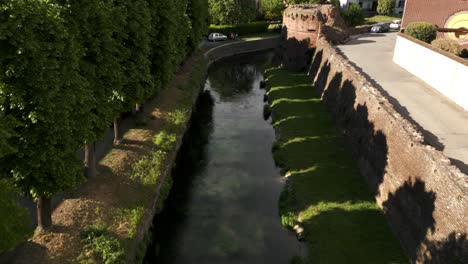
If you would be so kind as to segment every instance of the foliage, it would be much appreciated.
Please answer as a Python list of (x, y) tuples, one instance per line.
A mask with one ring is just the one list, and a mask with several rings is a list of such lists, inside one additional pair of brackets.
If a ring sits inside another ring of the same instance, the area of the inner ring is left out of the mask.
[(283, 1), (284, 0), (262, 0), (262, 6), (264, 14), (266, 19), (273, 20), (281, 20), (282, 18), (282, 13), (286, 7)]
[(144, 213), (144, 206), (139, 205), (131, 208), (122, 209), (118, 210), (117, 215), (117, 220), (127, 221), (129, 222), (128, 233), (128, 237), (133, 237), (136, 233), (138, 225)]
[(120, 31), (125, 27), (125, 11), (118, 7), (113, 6), (111, 1), (93, 0), (57, 0), (64, 6), (68, 6), (70, 10), (65, 14), (65, 18), (70, 28), (75, 34), (79, 44), (83, 47), (83, 53), (80, 63), (80, 73), (89, 83), (88, 94), (94, 99), (88, 103), (88, 114), (84, 117), (86, 121), (85, 125), (88, 129), (88, 133), (84, 140), (88, 143), (92, 143), (102, 138), (109, 125), (122, 107), (121, 103), (123, 99), (122, 91), (124, 78), (123, 65), (122, 61), (129, 57), (128, 50), (124, 49), (119, 45), (125, 33)]
[(124, 104), (122, 110), (127, 110), (132, 108), (138, 103), (142, 103), (153, 95), (153, 80), (150, 72), (151, 68), (150, 53), (151, 55), (151, 14), (146, 0), (120, 0), (115, 1), (116, 7), (116, 11), (120, 11), (127, 19), (122, 25), (119, 32), (120, 38), (120, 42), (124, 44), (120, 48), (122, 57), (120, 61), (124, 76), (122, 85), (121, 98)]
[(351, 4), (346, 11), (342, 14), (343, 18), (348, 25), (351, 26), (355, 26), (363, 24), (365, 20), (364, 16), (364, 12), (360, 6), (354, 3), (351, 3)]
[(340, 0), (330, 0), (330, 2), (329, 0), (330, 4), (334, 6), (335, 7), (340, 8), (341, 6)]
[(88, 110), (85, 103), (88, 97), (85, 88), (86, 82), (78, 73), (79, 56), (82, 51), (76, 43), (74, 36), (70, 33), (61, 17), (66, 10), (47, 1), (27, 0), (16, 1), (8, 0), (0, 4), (0, 42), (1, 47), (0, 66), (0, 85), (2, 97), (1, 113), (8, 113), (8, 118), (17, 122), (7, 133), (9, 145), (16, 147), (16, 153), (4, 156), (1, 164), (7, 165), (10, 177), (23, 192), (31, 193), (35, 199), (42, 196), (50, 197), (55, 193), (75, 186), (82, 178), (81, 163), (76, 156), (76, 151), (82, 143), (86, 132), (83, 128), (80, 117)]
[(190, 19), (191, 25), (191, 29), (189, 37), (188, 44), (189, 50), (195, 50), (201, 40), (208, 30), (208, 0), (189, 0), (188, 2), (187, 13)]
[(210, 25), (209, 30), (210, 33), (215, 32), (224, 34), (229, 36), (230, 32), (235, 33), (241, 35), (249, 34), (262, 33), (268, 32), (269, 23), (267, 22), (254, 22), (250, 23), (233, 25)]
[(152, 186), (156, 185), (157, 181), (161, 174), (164, 163), (163, 163), (166, 157), (166, 152), (159, 150), (152, 153), (150, 157), (141, 160), (133, 165), (133, 169), (130, 178), (141, 183), (142, 185), (147, 186)]
[(401, 20), (401, 17), (395, 16), (387, 16), (377, 15), (371, 17), (365, 18), (365, 24), (370, 25), (371, 25), (382, 22), (386, 23), (390, 23), (394, 20)]
[(154, 137), (153, 141), (158, 148), (163, 150), (166, 151), (170, 151), (174, 148), (176, 141), (177, 138), (175, 133), (168, 132), (167, 130), (163, 130)]
[[(273, 125), (278, 132), (279, 138), (273, 149), (275, 156), (280, 156), (286, 161), (281, 164), (287, 164), (287, 181), (279, 200), (279, 207), (283, 223), (290, 227), (296, 219), (304, 230), (305, 240), (311, 260), (323, 260), (327, 263), (347, 263), (350, 259), (354, 263), (407, 263), (407, 259), (387, 224), (381, 210), (375, 202), (374, 197), (368, 190), (368, 185), (359, 173), (358, 167), (349, 150), (342, 145), (346, 142), (336, 130), (332, 119), (318, 95), (312, 91), (310, 76), (305, 73), (292, 73), (280, 68), (273, 68), (264, 73), (270, 88), (268, 96), (273, 112)], [(340, 249), (340, 254), (336, 254), (336, 249)]]
[(9, 250), (24, 240), (31, 233), (30, 222), (30, 218), (28, 210), (22, 207), (18, 203), (18, 195), (17, 191), (13, 186), (11, 182), (5, 179), (0, 179), (0, 215), (2, 216), (0, 219), (0, 253)]
[(92, 225), (84, 230), (81, 235), (81, 239), (84, 246), (83, 248), (84, 252), (80, 255), (79, 259), (80, 263), (94, 263), (93, 261), (89, 261), (90, 257), (92, 259), (96, 257), (106, 264), (116, 264), (125, 263), (124, 258), (125, 256), (123, 247), (118, 239), (110, 233), (108, 228), (102, 225)]
[(409, 23), (406, 27), (404, 33), (417, 39), (423, 41), (427, 43), (430, 43), (436, 38), (437, 30), (436, 26), (431, 23), (427, 22), (412, 22), (414, 23)]
[(468, 58), (468, 49), (463, 49), (462, 51), (461, 49), (460, 56), (460, 57), (464, 58)]
[(282, 24), (270, 24), (268, 27), (267, 31), (270, 32), (281, 32), (282, 26)]
[(187, 39), (189, 35), (190, 25), (190, 20), (185, 13), (186, 9), (186, 0), (163, 1), (159, 0), (149, 0), (152, 20), (152, 41), (151, 45), (152, 49), (152, 68), (151, 72), (153, 76), (155, 87), (153, 95), (155, 95), (160, 89), (165, 87), (172, 79), (179, 65), (187, 53)]
[(378, 0), (377, 13), (381, 15), (390, 15), (394, 13), (395, 3), (395, 1), (393, 0)]
[(459, 44), (456, 40), (450, 39), (436, 39), (431, 42), (431, 45), (435, 47), (453, 54), (457, 56), (460, 56), (461, 52), (461, 48)]
[(257, 8), (255, 0), (208, 0), (210, 22), (217, 25), (222, 24), (238, 24), (247, 23), (253, 21), (257, 14)]

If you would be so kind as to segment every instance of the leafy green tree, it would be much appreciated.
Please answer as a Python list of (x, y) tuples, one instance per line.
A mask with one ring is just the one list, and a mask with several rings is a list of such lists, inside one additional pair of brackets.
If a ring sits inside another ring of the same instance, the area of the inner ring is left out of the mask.
[(37, 202), (39, 227), (44, 228), (51, 226), (51, 208), (50, 199), (55, 193), (74, 187), (82, 178), (81, 163), (76, 156), (76, 152), (82, 142), (84, 131), (77, 125), (76, 116), (86, 110), (84, 103), (86, 99), (83, 79), (77, 72), (81, 50), (75, 44), (74, 38), (68, 31), (61, 18), (62, 8), (44, 0), (5, 0), (0, 5), (0, 44), (2, 52), (0, 59), (0, 89), (3, 97), (1, 107), (3, 113), (17, 122), (13, 128), (15, 136), (8, 138), (9, 145), (16, 147), (16, 152), (9, 154), (1, 159), (8, 172), (8, 176), (23, 192), (30, 193)]
[(189, 35), (188, 44), (189, 50), (193, 50), (196, 49), (199, 43), (203, 36), (207, 33), (208, 29), (208, 0), (189, 0), (188, 2), (187, 13), (190, 19), (191, 26), (191, 30)]
[(237, 24), (246, 23), (250, 22), (254, 20), (257, 14), (257, 8), (255, 0), (208, 0), (209, 6), (209, 14), (211, 23), (218, 24)]
[(155, 87), (154, 95), (162, 88), (166, 86), (172, 79), (178, 66), (186, 55), (187, 41), (189, 36), (190, 24), (190, 20), (186, 13), (187, 2), (184, 0), (164, 1), (160, 0), (150, 0), (150, 10), (152, 10), (152, 54), (151, 58), (152, 62), (152, 74), (154, 79)]
[(92, 99), (88, 104), (88, 114), (80, 119), (87, 131), (86, 136), (82, 139), (85, 143), (85, 159), (86, 175), (91, 178), (96, 176), (95, 162), (95, 142), (103, 137), (109, 126), (122, 108), (122, 93), (124, 76), (122, 66), (122, 61), (127, 55), (121, 53), (120, 43), (122, 36), (117, 33), (123, 24), (124, 14), (118, 12), (122, 11), (116, 9), (111, 0), (55, 0), (68, 9), (64, 17), (70, 30), (75, 34), (78, 43), (83, 49), (83, 54), (81, 58), (79, 72), (88, 82), (88, 93)]
[(364, 13), (362, 9), (358, 4), (352, 3), (348, 8), (342, 15), (346, 23), (350, 26), (355, 26), (363, 24), (365, 20)]
[(262, 0), (262, 6), (264, 14), (266, 19), (273, 20), (283, 19), (282, 18), (282, 14), (284, 10), (286, 7), (283, 1), (284, 0)]
[(122, 44), (128, 51), (128, 57), (122, 61), (125, 71), (124, 75), (126, 76), (124, 84), (124, 88), (122, 92), (124, 97), (125, 109), (129, 109), (151, 97), (153, 86), (153, 80), (151, 74), (151, 62), (150, 58), (151, 52), (151, 14), (147, 0), (120, 0), (119, 4), (123, 5), (127, 11), (127, 22), (124, 29), (125, 35)]
[(378, 0), (377, 13), (381, 15), (392, 15), (394, 12), (395, 5), (395, 1), (393, 0)]

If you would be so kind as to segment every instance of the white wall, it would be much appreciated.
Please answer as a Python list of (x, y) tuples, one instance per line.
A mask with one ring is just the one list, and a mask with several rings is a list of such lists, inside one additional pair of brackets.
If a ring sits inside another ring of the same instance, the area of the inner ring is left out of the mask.
[(422, 80), (466, 110), (468, 111), (468, 66), (438, 53), (405, 38), (398, 36), (396, 42), (393, 61), (397, 64)]

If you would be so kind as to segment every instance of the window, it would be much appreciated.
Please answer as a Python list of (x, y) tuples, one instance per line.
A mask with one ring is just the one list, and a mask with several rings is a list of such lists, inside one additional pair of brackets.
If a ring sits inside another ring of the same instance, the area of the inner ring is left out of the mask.
[(405, 0), (400, 0), (398, 4), (399, 9), (400, 8), (403, 8), (405, 3)]

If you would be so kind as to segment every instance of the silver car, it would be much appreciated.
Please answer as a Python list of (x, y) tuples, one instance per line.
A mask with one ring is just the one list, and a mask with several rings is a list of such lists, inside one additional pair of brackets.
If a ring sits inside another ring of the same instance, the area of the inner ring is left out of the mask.
[(379, 23), (375, 24), (371, 29), (371, 32), (374, 33), (390, 32), (389, 31), (390, 28), (388, 23)]
[(401, 26), (401, 20), (393, 20), (391, 24), (390, 25), (390, 29), (397, 30), (399, 30)]
[(211, 33), (210, 35), (209, 33), (208, 40), (210, 41), (214, 41), (212, 42), (218, 41), (222, 41), (227, 39), (227, 36), (224, 35), (220, 33)]

